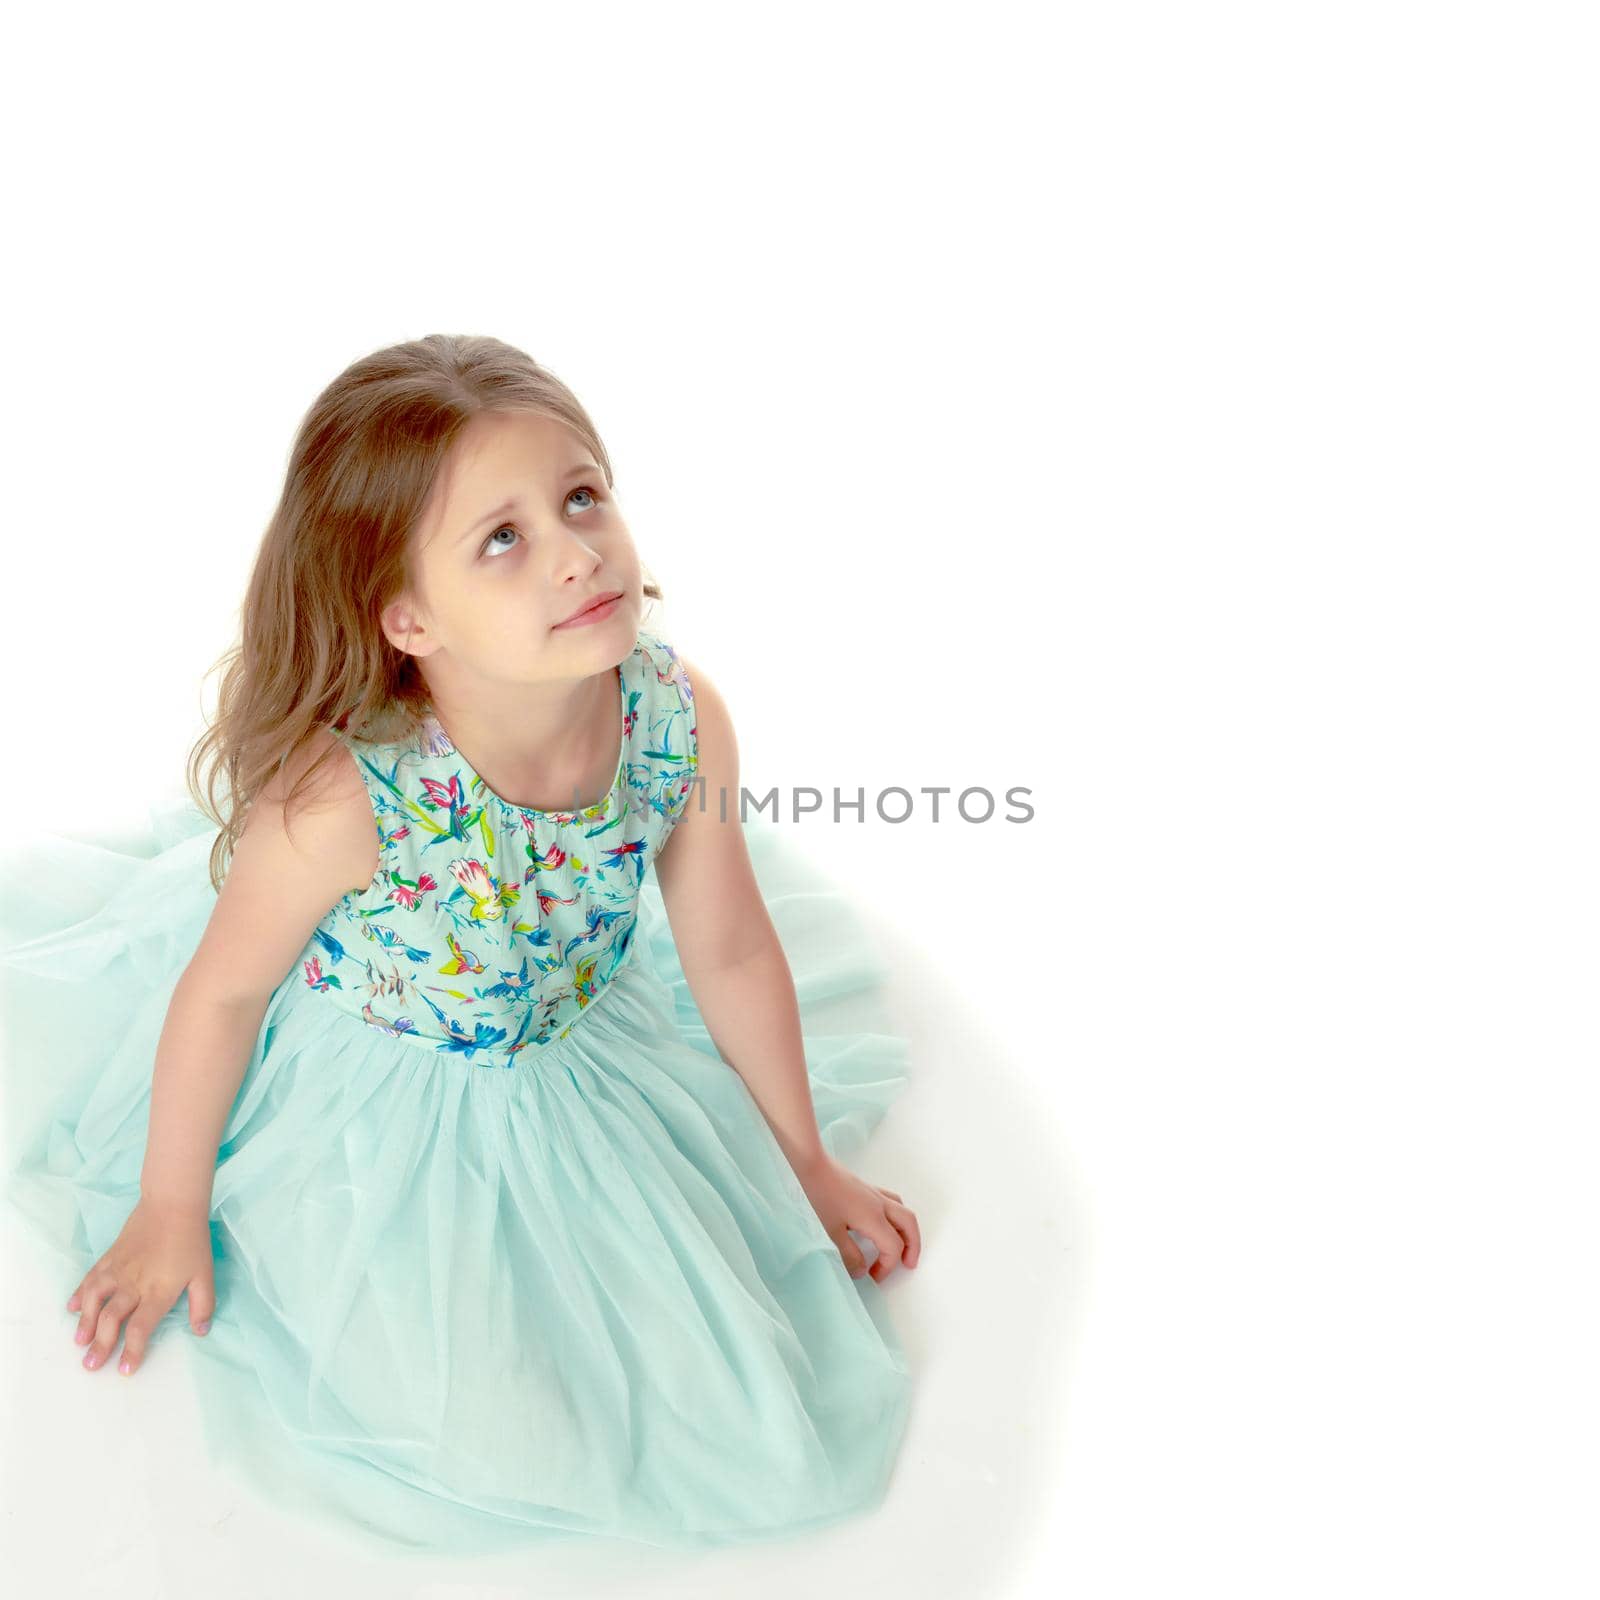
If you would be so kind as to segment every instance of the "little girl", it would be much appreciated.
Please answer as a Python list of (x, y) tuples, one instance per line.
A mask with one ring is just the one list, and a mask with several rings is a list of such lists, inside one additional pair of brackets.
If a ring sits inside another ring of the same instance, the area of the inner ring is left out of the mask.
[[(92, 976), (96, 1025), (77, 1074), (11, 1178), (8, 1194), (86, 1270), (68, 1299), (85, 1367), (137, 1372), (168, 1313), (185, 1293), (213, 1450), (251, 1463), (277, 1450), (306, 1501), (418, 1547), (441, 1549), (579, 1533), (688, 1545), (768, 1537), (834, 1521), (879, 1503), (908, 1417), (909, 1370), (874, 1286), (920, 1256), (918, 1220), (899, 1194), (860, 1180), (842, 1163), (904, 1084), (905, 1040), (872, 1026), (817, 1027), (835, 1000), (873, 1001), (882, 971), (846, 900), (780, 853), (774, 829), (741, 817), (735, 731), (712, 681), (641, 618), (661, 590), (643, 577), (597, 431), (568, 387), (519, 351), (491, 338), (428, 337), (360, 359), (321, 393), (303, 422), (247, 594), (215, 721), (195, 749), (182, 836), (110, 872), (95, 849), (96, 914), (50, 926), (51, 908), (85, 895), (36, 896), (7, 964), (58, 978)], [(205, 798), (194, 775), (212, 753)]]

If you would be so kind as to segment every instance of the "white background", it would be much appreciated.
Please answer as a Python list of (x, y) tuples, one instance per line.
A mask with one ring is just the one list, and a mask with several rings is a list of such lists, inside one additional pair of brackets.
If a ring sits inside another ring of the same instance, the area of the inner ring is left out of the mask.
[[(916, 1078), (861, 1164), (918, 1209), (927, 1253), (887, 1289), (922, 1379), (911, 1432), (882, 1511), (799, 1547), (629, 1572), (619, 1592), (972, 1596), (1593, 1595), (1596, 1591), (1595, 953), (1595, 56), (1575, 5), (928, 5), (37, 7), (7, 24), (6, 670), (6, 837), (111, 826), (178, 792), (300, 417), (316, 392), (356, 356), (428, 332), (494, 332), (570, 382), (602, 429), (634, 540), (668, 593), (667, 630), (731, 704), (748, 786), (1029, 788), (1032, 821), (799, 822), (790, 835), (862, 895), (893, 957)], [(602, 1592), (600, 1567), (488, 1562), (478, 1575), (365, 1565), (202, 1481), (179, 1363), (82, 1372), (57, 1272), (9, 1227), (4, 1524), (28, 1593), (509, 1595)]]

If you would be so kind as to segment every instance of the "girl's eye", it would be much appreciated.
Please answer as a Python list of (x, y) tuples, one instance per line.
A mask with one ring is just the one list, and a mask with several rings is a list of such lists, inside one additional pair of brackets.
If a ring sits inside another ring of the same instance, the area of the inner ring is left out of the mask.
[[(492, 543), (499, 534), (507, 532), (516, 533), (520, 540), (521, 534), (508, 523), (490, 532), (480, 550), (480, 555), (488, 553)], [(587, 494), (593, 502), (598, 503), (598, 496), (595, 491), (586, 486), (580, 486), (569, 493), (568, 499), (577, 494)], [(496, 551), (514, 548), (510, 545), (495, 546)]]

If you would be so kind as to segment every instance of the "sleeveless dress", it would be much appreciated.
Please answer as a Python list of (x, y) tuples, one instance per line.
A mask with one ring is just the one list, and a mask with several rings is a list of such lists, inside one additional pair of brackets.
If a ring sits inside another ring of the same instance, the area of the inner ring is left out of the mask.
[[(466, 763), (433, 713), (403, 745), (367, 745), (336, 728), (366, 782), (381, 850), (376, 875), (332, 906), (269, 1001), (220, 1143), (210, 1211), (218, 1302), (209, 1334), (193, 1335), (182, 1295), (154, 1334), (145, 1364), (187, 1351), (212, 1458), (274, 1498), (345, 1531), (439, 1553), (589, 1534), (686, 1547), (792, 1535), (873, 1508), (882, 1500), (907, 1421), (911, 1374), (876, 1281), (850, 1277), (745, 1083), (712, 1045), (678, 961), (651, 863), (697, 795), (693, 687), (671, 644), (644, 629), (616, 673), (623, 725), (616, 779), (602, 800), (573, 812), (539, 812), (501, 800)], [(66, 1295), (115, 1238), (138, 1196), (156, 1049), (167, 1006), (215, 903), (205, 866), (214, 828), (189, 801), (160, 816), (142, 851), (58, 839), (10, 860), (4, 930), (10, 1105), (26, 1130), (5, 1191), (40, 1234), (72, 1259), (61, 1280), (64, 1362), (73, 1351)], [(904, 1085), (907, 1042), (884, 1023), (881, 962), (843, 891), (819, 882), (771, 823), (752, 813), (743, 824), (759, 884), (796, 980), (809, 1080), (825, 1147), (840, 1160), (855, 1154)]]

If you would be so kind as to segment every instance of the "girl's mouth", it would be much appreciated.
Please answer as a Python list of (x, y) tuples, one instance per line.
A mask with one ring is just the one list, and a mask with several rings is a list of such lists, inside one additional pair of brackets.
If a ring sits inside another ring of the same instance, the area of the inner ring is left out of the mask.
[(596, 600), (577, 613), (554, 626), (558, 628), (576, 627), (603, 620), (611, 615), (620, 603), (622, 596), (621, 592), (614, 592), (605, 598)]

